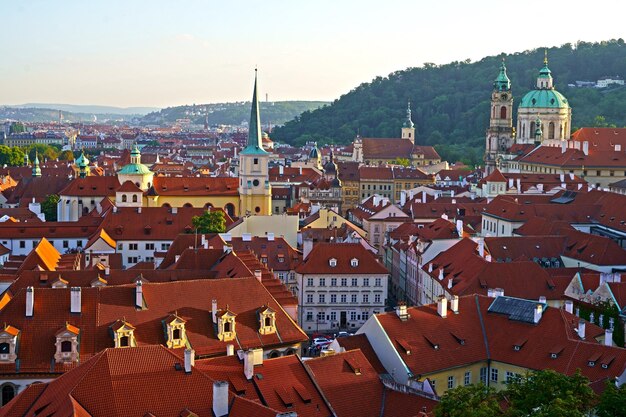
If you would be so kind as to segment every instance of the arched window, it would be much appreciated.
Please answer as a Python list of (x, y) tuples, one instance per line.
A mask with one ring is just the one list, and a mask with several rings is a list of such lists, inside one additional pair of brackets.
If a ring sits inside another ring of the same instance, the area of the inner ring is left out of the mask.
[(127, 196), (128, 195), (124, 194), (122, 196), (122, 202), (125, 202), (123, 203), (127, 202)]
[(529, 137), (534, 138), (536, 127), (534, 120), (532, 123), (531, 121), (530, 128)]
[(182, 206), (185, 207), (190, 208), (194, 206), (190, 203), (186, 203)]
[(286, 356), (292, 355), (296, 353), (296, 350), (292, 348), (289, 348), (284, 351), (283, 355)]
[(129, 345), (129, 337), (127, 336), (122, 336), (120, 339), (120, 346), (123, 347), (128, 347)]
[(280, 352), (275, 350), (274, 350), (269, 353), (269, 358), (278, 358), (280, 356)]
[(270, 327), (271, 325), (271, 318), (269, 317), (265, 317), (265, 327)]
[(525, 123), (523, 123), (522, 126), (522, 132), (521, 136), (524, 137), (525, 137)]
[(0, 354), (8, 354), (10, 351), (10, 347), (9, 343), (5, 343), (0, 343)]
[(180, 330), (181, 329), (174, 329), (172, 335), (173, 333), (173, 339), (178, 340), (179, 340), (181, 335)]
[(507, 110), (506, 106), (502, 106), (500, 109), (500, 118), (502, 119), (506, 119), (507, 117)]
[(138, 198), (137, 194), (133, 194), (132, 198), (132, 202), (134, 203), (138, 202)]
[(229, 216), (234, 216), (235, 214), (235, 208), (233, 204), (231, 203), (227, 203), (224, 208), (226, 212), (227, 212)]
[(171, 208), (171, 205), (168, 203), (164, 203), (162, 206), (162, 207)]
[(2, 405), (6, 405), (9, 401), (15, 397), (16, 391), (15, 393), (15, 388), (13, 385), (7, 384), (2, 387)]
[(72, 350), (72, 342), (70, 341), (62, 341), (61, 344), (61, 352), (71, 352)]
[(554, 122), (550, 122), (549, 125), (548, 134), (548, 138), (550, 139), (554, 139), (555, 137), (555, 127)]
[(204, 209), (209, 210), (207, 209), (213, 208), (213, 204), (209, 202), (208, 202), (204, 205)]

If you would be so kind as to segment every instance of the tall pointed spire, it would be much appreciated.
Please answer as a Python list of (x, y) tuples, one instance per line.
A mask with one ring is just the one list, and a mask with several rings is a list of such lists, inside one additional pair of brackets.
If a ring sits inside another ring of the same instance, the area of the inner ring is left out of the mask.
[(494, 82), (494, 89), (498, 91), (509, 91), (511, 88), (511, 83), (506, 71), (505, 60), (503, 57), (498, 76)]
[(410, 100), (409, 98), (407, 105), (406, 115), (406, 119), (404, 125), (405, 128), (414, 128), (414, 124), (412, 120), (412, 118), (410, 106)]
[(240, 154), (250, 154), (255, 153), (264, 154), (268, 153), (262, 148), (262, 137), (260, 117), (259, 108), (257, 86), (257, 70), (255, 67), (255, 78), (253, 94), (251, 108), (251, 112), (248, 135), (247, 146)]
[(36, 153), (32, 171), (32, 176), (35, 177), (40, 177), (42, 176), (41, 169), (39, 165), (38, 153), (36, 149)]
[(547, 66), (548, 64), (547, 48), (546, 50), (545, 48), (544, 53), (544, 65)]

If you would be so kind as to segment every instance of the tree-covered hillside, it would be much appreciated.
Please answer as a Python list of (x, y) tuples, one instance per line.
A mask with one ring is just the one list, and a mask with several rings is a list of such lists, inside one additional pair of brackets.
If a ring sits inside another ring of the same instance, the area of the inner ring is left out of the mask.
[[(238, 125), (249, 122), (250, 114), (250, 102), (235, 102), (233, 103), (220, 103), (178, 106), (166, 108), (156, 112), (150, 113), (142, 118), (141, 122), (145, 124), (154, 124), (173, 123), (180, 119), (189, 119), (194, 123), (203, 124), (208, 115), (208, 125)], [(293, 118), (302, 112), (314, 110), (328, 103), (325, 102), (313, 101), (283, 101), (281, 102), (260, 102), (261, 121), (263, 125), (280, 125)]]
[[(272, 139), (297, 145), (313, 139), (320, 143), (349, 143), (358, 133), (365, 137), (399, 137), (406, 111), (407, 101), (410, 100), (417, 142), (423, 144), (434, 145), (445, 158), (451, 161), (462, 159), (475, 164), (481, 161), (489, 113), (489, 103), (493, 81), (497, 76), (501, 59), (505, 58), (517, 106), (522, 96), (534, 87), (537, 74), (543, 64), (544, 48), (509, 55), (505, 54), (485, 58), (478, 62), (460, 61), (444, 65), (426, 64), (422, 67), (397, 71), (386, 77), (377, 77), (369, 83), (362, 84), (329, 105), (314, 111), (307, 111), (273, 131)], [(556, 88), (568, 98), (573, 110), (573, 127), (590, 126), (600, 122), (621, 127), (626, 125), (626, 87), (601, 89), (567, 87), (579, 80), (595, 81), (604, 76), (626, 76), (626, 48), (623, 39), (597, 43), (578, 42), (548, 49), (549, 66), (552, 71)]]

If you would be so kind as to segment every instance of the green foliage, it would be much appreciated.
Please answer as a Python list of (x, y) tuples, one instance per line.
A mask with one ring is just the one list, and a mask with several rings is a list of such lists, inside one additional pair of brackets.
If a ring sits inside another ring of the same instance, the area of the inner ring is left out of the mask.
[(0, 165), (16, 166), (20, 166), (24, 164), (24, 159), (25, 153), (18, 147), (9, 147), (4, 145), (0, 145)]
[(9, 133), (12, 134), (24, 133), (26, 130), (24, 123), (16, 122), (11, 124), (9, 129)]
[(393, 163), (399, 165), (403, 167), (407, 167), (410, 165), (410, 161), (406, 158), (398, 158), (394, 160)]
[(505, 394), (511, 405), (506, 414), (512, 417), (517, 417), (533, 415), (539, 417), (584, 417), (592, 409), (596, 395), (589, 386), (589, 382), (587, 378), (581, 375), (579, 371), (574, 376), (567, 376), (551, 370), (544, 370), (530, 373), (523, 377), (510, 383)]
[[(487, 57), (478, 62), (458, 61), (444, 65), (426, 64), (422, 67), (398, 71), (359, 86), (328, 105), (313, 111), (306, 111), (273, 131), (272, 138), (277, 141), (299, 145), (308, 140), (315, 140), (320, 144), (331, 143), (348, 144), (358, 133), (364, 137), (399, 137), (406, 110), (406, 102), (410, 100), (413, 120), (416, 126), (416, 143), (434, 146), (445, 160), (461, 160), (472, 165), (481, 163), (484, 146), (485, 131), (488, 126), (490, 97), (501, 60), (504, 56), (517, 106), (524, 94), (534, 88), (538, 72), (543, 62), (544, 48), (519, 53)], [(626, 47), (622, 39), (596, 43), (581, 42), (548, 49), (549, 65), (553, 73), (557, 89), (567, 97), (573, 109), (573, 126), (592, 126), (596, 117), (601, 114), (609, 125), (626, 126), (626, 87), (603, 89), (567, 87), (578, 80), (596, 80), (606, 74), (626, 74)]]
[(461, 386), (447, 391), (441, 398), (439, 405), (434, 410), (435, 417), (488, 417), (504, 415), (498, 404), (496, 391), (493, 388), (484, 386), (482, 383), (477, 385)]
[(192, 224), (195, 232), (196, 229), (198, 233), (224, 233), (226, 229), (226, 222), (224, 214), (221, 210), (216, 210), (214, 211), (208, 211), (204, 213), (200, 216), (194, 216), (192, 219)]
[(62, 151), (58, 156), (58, 159), (61, 161), (74, 161), (74, 153), (70, 150), (64, 150), (66, 151)]
[(626, 416), (626, 385), (622, 385), (618, 389), (612, 381), (607, 381), (604, 392), (602, 394), (599, 402), (596, 408), (596, 413), (598, 417), (603, 417)]
[(52, 194), (47, 196), (45, 200), (41, 203), (41, 208), (43, 214), (44, 212), (46, 221), (57, 221), (57, 205), (59, 201), (59, 196), (55, 194)]
[(54, 160), (58, 158), (60, 149), (57, 146), (40, 144), (34, 144), (25, 148), (29, 156), (30, 161), (33, 162), (37, 153), (40, 163), (43, 163), (44, 160)]
[[(623, 347), (625, 341), (624, 326), (621, 324), (620, 311), (612, 302), (604, 301), (596, 303), (592, 308), (587, 304), (576, 304), (580, 317), (597, 325), (600, 326), (600, 315), (604, 316), (602, 325), (601, 327), (605, 329), (610, 327), (610, 319), (613, 318), (613, 342), (618, 346)], [(593, 322), (591, 319), (591, 313), (594, 313)]]

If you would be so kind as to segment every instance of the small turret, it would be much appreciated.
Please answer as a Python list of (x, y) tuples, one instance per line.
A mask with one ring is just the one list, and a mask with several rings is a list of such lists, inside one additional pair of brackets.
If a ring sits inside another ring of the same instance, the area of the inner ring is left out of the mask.
[(36, 153), (32, 171), (32, 176), (35, 177), (40, 177), (42, 176), (41, 169), (39, 165), (38, 153), (36, 150)]
[(504, 58), (503, 59), (500, 67), (500, 71), (494, 82), (494, 90), (501, 92), (504, 91), (510, 91), (511, 87), (511, 83), (506, 71), (506, 68)]
[(402, 139), (407, 139), (414, 143), (415, 137), (415, 127), (411, 117), (410, 100), (407, 102), (406, 119), (403, 124), (402, 131), (402, 136), (401, 134)]

